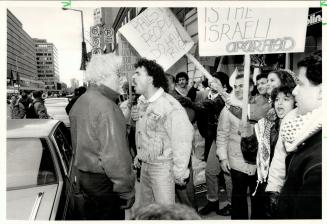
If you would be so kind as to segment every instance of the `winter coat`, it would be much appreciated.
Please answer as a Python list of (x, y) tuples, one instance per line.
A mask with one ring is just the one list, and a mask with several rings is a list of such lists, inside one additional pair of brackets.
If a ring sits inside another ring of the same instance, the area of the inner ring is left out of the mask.
[(246, 162), (241, 151), (241, 137), (239, 133), (238, 134), (239, 127), (241, 120), (234, 116), (225, 106), (220, 114), (218, 123), (216, 143), (217, 147), (217, 154), (220, 160), (228, 159), (231, 168), (238, 171), (245, 173), (249, 175), (254, 175), (256, 170), (256, 166)]
[(91, 88), (77, 100), (69, 112), (69, 116), (71, 127), (71, 135), (73, 148), (76, 154), (75, 165), (79, 170), (87, 172), (105, 174), (113, 183), (113, 191), (117, 193), (125, 193), (132, 192), (134, 188), (134, 176), (132, 170), (132, 159), (128, 145), (126, 134), (126, 126), (125, 119), (119, 107), (115, 104), (115, 100), (119, 95), (107, 87), (101, 86), (96, 88)]
[(10, 105), (11, 111), (11, 119), (22, 119), (24, 118), (26, 113), (25, 108), (23, 104), (21, 102), (17, 101), (18, 102), (14, 105)]
[(290, 153), (286, 158), (286, 167), (287, 167), (285, 184), (281, 191), (278, 206), (278, 218), (291, 219), (322, 219), (322, 131), (320, 130), (298, 144), (296, 151)]

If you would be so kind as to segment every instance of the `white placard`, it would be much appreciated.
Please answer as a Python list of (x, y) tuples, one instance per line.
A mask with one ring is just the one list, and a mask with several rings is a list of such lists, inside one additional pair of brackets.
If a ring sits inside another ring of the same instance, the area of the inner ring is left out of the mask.
[(191, 38), (173, 14), (168, 8), (149, 8), (118, 30), (122, 34), (141, 56), (155, 61), (163, 67), (165, 71), (175, 63), (192, 48), (194, 43)]
[(241, 7), (237, 8), (198, 8), (199, 52), (200, 56), (238, 55), (249, 54), (262, 54), (275, 53), (300, 52), (304, 51), (308, 14), (308, 8), (254, 8)]

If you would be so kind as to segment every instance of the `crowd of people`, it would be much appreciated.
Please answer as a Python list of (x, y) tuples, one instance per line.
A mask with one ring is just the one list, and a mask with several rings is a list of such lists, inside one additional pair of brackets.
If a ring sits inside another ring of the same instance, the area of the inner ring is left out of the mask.
[(44, 99), (43, 92), (41, 91), (31, 91), (33, 92), (22, 91), (21, 94), (13, 94), (10, 99), (9, 101), (7, 98), (7, 119), (46, 119), (50, 118), (50, 117), (47, 112), (46, 106), (44, 104)]
[[(184, 71), (174, 75), (165, 73), (162, 67), (154, 61), (142, 58), (135, 65), (135, 73), (132, 77), (132, 88), (128, 88), (132, 97), (117, 105), (121, 80), (119, 69), (122, 64), (122, 59), (114, 54), (94, 55), (87, 68), (86, 77), (92, 84), (83, 95), (76, 94), (78, 99), (68, 109), (71, 127), (72, 144), (74, 152), (75, 182), (84, 196), (83, 216), (74, 219), (101, 220), (125, 220), (124, 210), (132, 207), (137, 196), (141, 212), (132, 219), (158, 219), (160, 211), (179, 211), (181, 207), (173, 204), (177, 202), (194, 209), (187, 211), (182, 209), (188, 216), (184, 219), (199, 219), (198, 214), (205, 215), (211, 212), (237, 219), (321, 219), (322, 207), (321, 145), (322, 133), (322, 74), (321, 51), (304, 58), (298, 64), (298, 73), (283, 69), (264, 71), (249, 81), (248, 97), (250, 106), (246, 122), (242, 121), (242, 106), (244, 81), (244, 71), (238, 68), (236, 76), (231, 76), (222, 72), (214, 72), (210, 80), (189, 83), (189, 76)], [(192, 155), (194, 151), (194, 134), (197, 129), (205, 141), (204, 151), (202, 160), (206, 162), (205, 176), (207, 189), (207, 204), (199, 210), (195, 198), (193, 179)], [(12, 116), (21, 117), (26, 104), (22, 97), (11, 99)], [(223, 179), (226, 187), (227, 201), (223, 207), (219, 208), (219, 184)], [(135, 169), (139, 170), (137, 177), (140, 189), (139, 194), (135, 195)], [(35, 105), (39, 100), (38, 95), (33, 93), (33, 101), (35, 109), (41, 107)], [(171, 215), (171, 220), (178, 216)], [(152, 210), (151, 216), (146, 212)]]

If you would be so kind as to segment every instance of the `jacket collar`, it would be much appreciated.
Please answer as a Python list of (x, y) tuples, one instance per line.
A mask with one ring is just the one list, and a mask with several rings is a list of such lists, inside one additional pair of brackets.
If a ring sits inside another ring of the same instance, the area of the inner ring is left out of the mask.
[(139, 98), (139, 102), (140, 101), (143, 103), (151, 103), (157, 100), (164, 92), (164, 90), (160, 87), (147, 101), (143, 95), (142, 94)]
[(101, 85), (95, 88), (97, 90), (103, 95), (108, 98), (112, 100), (113, 101), (114, 101), (119, 97), (119, 93), (118, 93), (106, 86), (101, 84)]

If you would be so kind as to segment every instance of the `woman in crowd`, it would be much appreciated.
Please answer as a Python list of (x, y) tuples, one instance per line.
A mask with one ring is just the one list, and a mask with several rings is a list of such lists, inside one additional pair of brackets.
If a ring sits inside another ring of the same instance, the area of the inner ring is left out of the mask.
[(273, 70), (275, 71), (271, 71), (268, 75), (267, 88), (267, 94), (271, 96), (271, 94), (274, 88), (287, 86), (292, 88), (296, 87), (295, 86), (294, 78), (295, 80), (294, 74), (292, 71), (286, 70)]
[(274, 155), (275, 146), (277, 142), (280, 125), (282, 120), (288, 112), (289, 113), (295, 106), (295, 102), (292, 93), (293, 88), (285, 87), (274, 88), (271, 93), (271, 97), (273, 112), (268, 113), (265, 117), (259, 120), (257, 124), (255, 124), (255, 135), (251, 129), (249, 130), (248, 137), (243, 137), (241, 143), (242, 150), (257, 151), (256, 161), (257, 169), (257, 185), (256, 190), (253, 195), (255, 195), (256, 205), (251, 216), (252, 219), (259, 219), (272, 218), (264, 207), (264, 206), (268, 204), (265, 195), (265, 187), (266, 189), (270, 164)]

